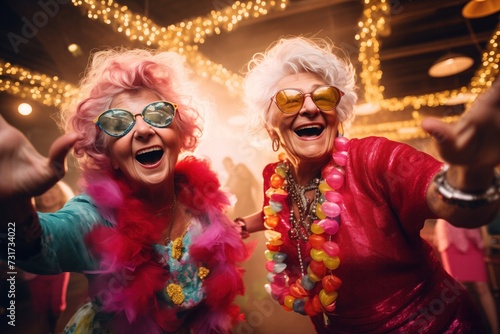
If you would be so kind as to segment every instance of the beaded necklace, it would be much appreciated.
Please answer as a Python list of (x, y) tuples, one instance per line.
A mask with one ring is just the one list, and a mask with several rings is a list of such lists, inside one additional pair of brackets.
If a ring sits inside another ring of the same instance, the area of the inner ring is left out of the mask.
[[(295, 181), (289, 170), (289, 165), (284, 155), (280, 154), (279, 161), (270, 180), (270, 188), (266, 191), (266, 195), (269, 199), (269, 205), (263, 207), (266, 242), (265, 256), (267, 260), (266, 265), (268, 272), (267, 279), (270, 283), (265, 285), (266, 291), (288, 311), (294, 311), (303, 315), (314, 316), (323, 312), (325, 324), (329, 324), (326, 314), (335, 312), (338, 291), (343, 282), (331, 272), (340, 266), (339, 251), (339, 246), (332, 240), (332, 236), (336, 234), (339, 228), (342, 197), (336, 190), (343, 186), (345, 181), (344, 169), (347, 159), (348, 139), (344, 137), (337, 137), (334, 141), (335, 152), (331, 155), (335, 166), (328, 165), (321, 171), (321, 179), (315, 178), (307, 186), (299, 186)], [(285, 204), (290, 206), (290, 229), (288, 233), (290, 239), (296, 241), (299, 262), (301, 270), (301, 277), (294, 282), (289, 282), (289, 278), (285, 271), (287, 254), (280, 252), (283, 241), (280, 233), (274, 229), (284, 217), (282, 211)], [(311, 246), (310, 255), (312, 259), (305, 270), (302, 254), (301, 243), (307, 243)], [(315, 189), (315, 193), (311, 202), (305, 197), (305, 192)], [(299, 218), (296, 219), (293, 210), (293, 203), (297, 204)]]

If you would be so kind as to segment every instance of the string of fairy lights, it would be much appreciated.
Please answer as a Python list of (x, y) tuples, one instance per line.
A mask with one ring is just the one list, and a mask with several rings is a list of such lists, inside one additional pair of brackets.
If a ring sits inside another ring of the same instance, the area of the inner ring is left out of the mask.
[(29, 70), (4, 61), (0, 59), (0, 91), (24, 98), (29, 98), (45, 105), (58, 107), (68, 98), (76, 92), (76, 87), (69, 83), (62, 81), (56, 76), (49, 76), (44, 74), (33, 72)]
[(225, 31), (230, 32), (243, 20), (260, 18), (274, 10), (285, 10), (289, 0), (274, 0), (270, 1), (258, 0), (246, 2), (235, 1), (232, 5), (227, 6), (220, 10), (213, 10), (205, 16), (189, 19), (164, 27), (159, 26), (150, 19), (130, 11), (127, 6), (122, 6), (112, 0), (72, 0), (73, 4), (85, 8), (90, 19), (99, 20), (111, 26), (116, 32), (125, 34), (130, 40), (143, 42), (148, 46), (178, 52), (184, 56), (196, 72), (204, 78), (223, 85), (232, 93), (237, 93), (241, 88), (242, 77), (226, 69), (220, 64), (213, 62), (198, 51), (198, 44), (204, 43), (207, 37)]
[(471, 81), (470, 86), (470, 91), (474, 94), (478, 94), (484, 91), (490, 87), (495, 79), (499, 72), (500, 55), (499, 50), (500, 22), (496, 28), (494, 32), (487, 45), (486, 49), (483, 53), (482, 58), (482, 64), (475, 74)]
[(364, 0), (364, 8), (361, 19), (358, 23), (359, 33), (354, 37), (359, 43), (359, 53), (358, 60), (363, 68), (360, 75), (364, 89), (364, 97), (365, 101), (373, 103), (380, 103), (383, 99), (383, 93), (384, 87), (379, 84), (382, 74), (380, 67), (380, 60), (379, 53), (380, 49), (379, 34), (387, 28), (388, 23), (388, 19), (390, 15), (390, 7), (385, 0), (375, 0), (377, 1)]
[[(231, 5), (218, 10), (213, 10), (206, 15), (189, 19), (164, 27), (157, 25), (150, 18), (138, 14), (112, 0), (72, 0), (73, 5), (85, 9), (88, 19), (99, 20), (108, 25), (118, 33), (124, 34), (132, 41), (139, 41), (150, 47), (175, 51), (183, 54), (195, 71), (205, 78), (225, 86), (231, 93), (238, 94), (241, 89), (242, 78), (219, 64), (210, 60), (198, 51), (198, 45), (204, 43), (209, 36), (232, 31), (241, 21), (255, 19), (278, 10), (286, 10), (289, 4), (289, 0), (275, 0), (271, 1), (257, 0), (245, 2), (236, 1)], [(413, 108), (416, 113), (423, 107), (434, 107), (446, 105), (448, 101), (462, 94), (471, 94), (475, 96), (490, 87), (499, 71), (500, 57), (498, 39), (500, 32), (500, 24), (496, 28), (483, 54), (481, 64), (467, 87), (417, 96), (408, 96), (401, 98), (384, 98), (384, 88), (380, 83), (383, 74), (380, 68), (380, 36), (389, 28), (390, 6), (386, 0), (364, 0), (364, 9), (358, 24), (359, 32), (355, 37), (359, 44), (359, 60), (362, 70), (360, 75), (364, 89), (364, 100), (379, 105), (382, 109), (394, 112)], [(69, 97), (76, 92), (76, 87), (56, 77), (34, 72), (11, 63), (0, 60), (0, 91), (41, 102), (45, 105), (58, 107)], [(425, 133), (419, 129), (418, 116), (410, 120), (357, 126), (348, 133), (354, 137), (377, 135), (401, 141), (426, 137)], [(455, 122), (457, 117), (442, 117), (443, 122)], [(405, 134), (400, 131), (404, 128), (415, 128)]]

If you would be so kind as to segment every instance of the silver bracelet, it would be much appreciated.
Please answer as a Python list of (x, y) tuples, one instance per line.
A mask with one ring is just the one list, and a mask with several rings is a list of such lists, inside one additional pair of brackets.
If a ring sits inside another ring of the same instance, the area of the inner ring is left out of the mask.
[(500, 198), (500, 174), (495, 172), (495, 178), (491, 186), (482, 193), (478, 194), (468, 193), (452, 187), (446, 180), (446, 173), (449, 169), (449, 165), (444, 165), (434, 178), (434, 185), (441, 199), (446, 203), (465, 208), (475, 208), (495, 201)]

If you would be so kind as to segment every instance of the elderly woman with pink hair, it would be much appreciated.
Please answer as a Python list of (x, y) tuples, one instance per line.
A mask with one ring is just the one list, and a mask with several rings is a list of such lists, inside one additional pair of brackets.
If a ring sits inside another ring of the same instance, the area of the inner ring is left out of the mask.
[[(16, 228), (16, 264), (23, 269), (40, 274), (55, 274), (67, 271), (84, 273), (88, 278), (91, 301), (76, 313), (65, 328), (65, 333), (89, 333), (100, 332), (123, 333), (227, 333), (240, 316), (233, 299), (244, 290), (240, 265), (249, 254), (233, 223), (223, 213), (230, 202), (207, 163), (188, 155), (181, 160), (178, 155), (188, 153), (197, 146), (202, 129), (201, 108), (207, 107), (199, 97), (181, 56), (170, 52), (115, 49), (95, 53), (81, 84), (78, 96), (63, 108), (67, 133), (53, 143), (48, 158), (41, 156), (25, 137), (0, 117), (0, 214), (3, 230)], [(81, 185), (83, 192), (68, 202), (64, 208), (52, 214), (36, 212), (30, 199), (46, 191), (65, 174), (65, 157), (72, 147), (82, 170)]]

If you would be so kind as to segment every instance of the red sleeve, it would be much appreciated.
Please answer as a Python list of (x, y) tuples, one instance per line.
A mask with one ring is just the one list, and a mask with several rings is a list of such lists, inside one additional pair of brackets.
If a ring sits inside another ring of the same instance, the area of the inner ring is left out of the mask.
[(429, 183), (442, 164), (431, 156), (408, 145), (376, 137), (369, 137), (362, 139), (354, 139), (350, 141), (349, 158), (347, 169), (347, 175), (351, 174), (353, 183), (352, 191), (359, 192), (368, 197), (377, 205), (389, 209), (405, 230), (414, 232), (422, 229), (425, 219), (436, 218), (427, 206), (426, 194)]

